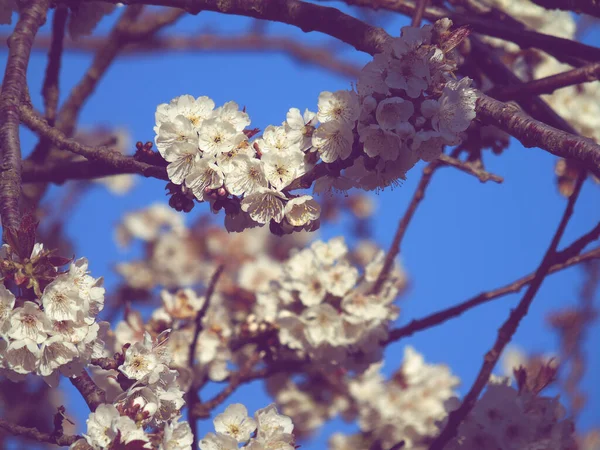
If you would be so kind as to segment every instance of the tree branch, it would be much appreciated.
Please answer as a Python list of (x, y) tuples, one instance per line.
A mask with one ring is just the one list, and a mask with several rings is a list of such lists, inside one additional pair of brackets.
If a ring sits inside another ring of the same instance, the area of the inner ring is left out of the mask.
[(241, 368), (230, 376), (228, 385), (211, 399), (205, 402), (193, 405), (193, 409), (190, 404), (191, 414), (189, 420), (190, 422), (196, 420), (210, 417), (211, 411), (221, 404), (236, 391), (238, 387), (242, 384), (253, 380), (255, 375), (252, 369), (256, 363), (260, 360), (260, 353), (256, 352), (249, 357)]
[[(510, 23), (505, 23), (496, 19), (488, 19), (455, 11), (433, 6), (425, 7), (423, 17), (428, 20), (434, 21), (444, 18), (450, 18), (455, 25), (469, 25), (471, 29), (484, 35), (495, 37), (516, 43), (522, 48), (537, 48), (543, 50), (561, 61), (576, 67), (584, 65), (588, 62), (600, 60), (600, 48), (590, 46), (571, 40), (544, 34), (528, 30), (520, 22), (504, 13), (502, 14), (508, 18)], [(405, 15), (412, 16), (416, 8), (415, 2), (410, 0), (344, 0), (346, 4), (394, 11)]]
[(530, 306), (552, 265), (564, 262), (557, 258), (557, 248), (560, 240), (573, 213), (575, 204), (586, 177), (585, 172), (581, 170), (573, 193), (570, 197), (560, 222), (550, 244), (523, 297), (515, 309), (511, 310), (509, 316), (498, 331), (497, 337), (492, 348), (486, 353), (479, 373), (475, 381), (464, 398), (460, 406), (449, 415), (445, 426), (430, 446), (430, 450), (442, 450), (446, 445), (456, 434), (459, 427), (473, 408), (480, 394), (489, 381), (490, 376), (503, 350), (511, 340), (521, 321), (528, 312)]
[(296, 26), (305, 32), (316, 31), (332, 36), (355, 47), (358, 50), (372, 54), (382, 51), (382, 45), (391, 38), (383, 29), (371, 26), (334, 8), (322, 6), (298, 0), (229, 0), (225, 1), (213, 0), (110, 0), (111, 3), (140, 4), (148, 4), (181, 8), (192, 14), (197, 14), (201, 11), (212, 11), (227, 14), (238, 15), (284, 23)]
[(12, 434), (29, 438), (40, 442), (52, 444), (60, 446), (69, 446), (81, 438), (80, 436), (70, 435), (56, 435), (42, 432), (35, 428), (30, 428), (13, 424), (3, 419), (0, 419), (0, 427)]
[(600, 17), (600, 2), (597, 0), (531, 0), (535, 3), (547, 9), (557, 9), (576, 12), (577, 13), (585, 13), (596, 17)]
[(445, 154), (441, 154), (438, 160), (437, 160), (440, 166), (451, 166), (461, 171), (474, 176), (478, 178), (480, 182), (484, 183), (490, 181), (497, 183), (501, 183), (504, 181), (503, 177), (487, 172), (483, 168), (475, 166), (473, 163), (461, 161), (461, 160)]
[[(224, 265), (219, 265), (212, 276), (205, 295), (205, 299), (203, 305), (197, 313), (195, 319), (195, 326), (193, 338), (189, 350), (189, 367), (193, 370), (195, 364), (196, 350), (199, 336), (203, 328), (202, 321), (210, 305), (211, 298), (215, 292), (216, 286), (225, 267)], [(188, 394), (187, 406), (188, 410), (188, 420), (192, 433), (194, 439), (192, 448), (196, 448), (198, 440), (197, 419), (194, 412), (200, 400), (197, 390), (199, 388), (193, 379)]]
[(539, 147), (557, 156), (564, 158), (570, 158), (581, 162), (596, 175), (600, 177), (600, 146), (590, 139), (578, 136), (564, 132), (534, 119), (514, 106), (500, 102), (480, 92), (476, 105), (477, 118), (484, 123), (496, 126), (518, 139), (526, 148)]
[(84, 369), (79, 376), (69, 377), (70, 382), (72, 383), (81, 394), (91, 411), (94, 412), (99, 405), (106, 402), (104, 391), (99, 388)]
[(440, 165), (440, 160), (435, 160), (427, 165), (424, 169), (423, 173), (407, 209), (399, 222), (394, 238), (385, 258), (383, 266), (370, 292), (374, 294), (379, 293), (391, 270), (396, 257), (400, 252), (401, 243), (411, 221), (419, 205), (424, 198), (426, 190), (430, 183), (434, 172)]
[[(326, 46), (308, 45), (282, 35), (269, 35), (252, 33), (230, 36), (207, 33), (193, 36), (181, 35), (166, 35), (154, 36), (149, 39), (126, 44), (119, 54), (125, 56), (134, 56), (150, 53), (154, 55), (158, 52), (185, 52), (212, 51), (221, 53), (226, 51), (237, 52), (274, 52), (284, 54), (299, 62), (314, 65), (349, 78), (356, 79), (360, 72), (361, 67), (337, 57), (334, 51)], [(90, 36), (85, 39), (65, 41), (65, 51), (86, 53), (98, 50), (106, 41), (106, 36)], [(36, 38), (32, 51), (45, 51), (50, 47), (51, 37), (46, 35)]]
[(59, 76), (61, 64), (61, 59), (63, 51), (63, 44), (68, 13), (68, 8), (63, 5), (58, 5), (53, 16), (52, 27), (52, 35), (48, 55), (48, 62), (42, 89), (42, 93), (44, 101), (45, 113), (46, 119), (51, 126), (54, 125), (59, 97)]
[(19, 132), (19, 107), (22, 95), (26, 88), (27, 83), (26, 78), (32, 44), (39, 27), (45, 22), (48, 5), (48, 0), (35, 0), (24, 6), (13, 33), (8, 40), (9, 52), (0, 95), (0, 215), (4, 229), (17, 229), (20, 221), (21, 164), (21, 152)]
[(556, 90), (569, 86), (595, 81), (600, 78), (600, 63), (594, 63), (578, 68), (550, 76), (515, 85), (503, 86), (497, 86), (485, 94), (502, 101), (513, 100), (523, 97), (528, 97), (552, 93)]
[[(168, 180), (165, 167), (151, 165), (134, 159), (104, 146), (92, 147), (81, 144), (74, 140), (66, 137), (61, 131), (48, 125), (29, 105), (22, 104), (20, 108), (21, 120), (33, 131), (42, 137), (47, 138), (55, 147), (83, 156), (89, 160), (97, 163), (99, 167), (94, 167), (91, 163), (87, 166), (80, 166), (79, 162), (67, 163), (64, 168), (58, 171), (68, 170), (70, 174), (72, 170), (84, 167), (91, 172), (95, 173), (112, 170), (118, 170), (118, 173), (138, 173), (145, 176)], [(38, 173), (44, 176), (57, 176), (52, 172), (53, 166), (47, 168), (41, 168)], [(27, 176), (35, 176), (35, 171)]]
[[(442, 310), (420, 319), (415, 319), (406, 325), (395, 329), (391, 330), (388, 338), (385, 342), (386, 345), (412, 335), (417, 332), (433, 327), (461, 315), (468, 310), (506, 295), (519, 292), (525, 286), (532, 282), (535, 277), (535, 272), (500, 288), (478, 294), (470, 299), (446, 309)], [(566, 259), (564, 263), (558, 263), (551, 266), (548, 272), (549, 274), (557, 272), (569, 267), (588, 261), (596, 259), (600, 259), (600, 247), (583, 254)]]

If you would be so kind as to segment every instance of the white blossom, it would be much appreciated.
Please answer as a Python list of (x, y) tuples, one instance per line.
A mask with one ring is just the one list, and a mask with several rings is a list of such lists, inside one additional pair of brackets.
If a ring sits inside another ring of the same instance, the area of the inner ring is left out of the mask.
[(326, 91), (321, 93), (318, 100), (318, 108), (317, 119), (323, 124), (333, 121), (343, 123), (347, 126), (352, 127), (357, 119), (359, 114), (359, 105), (356, 93), (352, 91), (340, 90), (341, 91), (331, 92)]
[(218, 433), (230, 436), (235, 439), (239, 443), (243, 443), (248, 441), (251, 435), (256, 429), (256, 421), (248, 416), (248, 412), (245, 406), (241, 404), (233, 404), (228, 406), (224, 412), (216, 416), (213, 422), (215, 429)]
[(39, 344), (45, 340), (50, 329), (50, 324), (46, 316), (34, 302), (26, 301), (22, 307), (15, 308), (12, 313), (10, 319), (10, 328), (7, 333), (7, 336), (14, 340), (29, 339)]
[(284, 216), (284, 205), (282, 200), (286, 199), (285, 195), (275, 190), (264, 188), (260, 188), (254, 193), (245, 197), (240, 204), (243, 211), (248, 213), (253, 220), (262, 224), (266, 224), (273, 220), (280, 223)]
[(185, 180), (186, 184), (193, 192), (197, 199), (202, 200), (206, 189), (216, 189), (222, 187), (224, 180), (224, 175), (221, 169), (217, 165), (215, 160), (211, 158), (202, 158), (196, 160), (194, 167)]
[(329, 163), (333, 162), (339, 159), (343, 160), (348, 158), (352, 151), (352, 146), (354, 142), (354, 135), (351, 127), (344, 124), (343, 122), (332, 121), (323, 124), (317, 128), (312, 138), (312, 145), (318, 152), (324, 162)]
[(185, 142), (177, 145), (172, 146), (165, 150), (163, 156), (165, 160), (169, 162), (167, 169), (168, 178), (175, 184), (181, 184), (193, 169), (196, 157), (199, 153), (197, 145), (189, 142)]
[(312, 221), (317, 220), (320, 216), (321, 208), (319, 204), (314, 200), (312, 196), (304, 195), (289, 200), (285, 206), (285, 217), (288, 223), (294, 226), (302, 226)]
[(312, 144), (312, 140), (311, 137), (317, 122), (316, 113), (309, 111), (307, 108), (302, 116), (299, 109), (291, 107), (286, 116), (286, 132), (288, 141), (293, 144), (299, 144), (301, 152), (309, 149)]
[(261, 160), (264, 166), (264, 171), (267, 179), (274, 188), (279, 191), (286, 187), (296, 178), (302, 174), (302, 170), (304, 155), (300, 150), (288, 150), (280, 152), (269, 152), (264, 155)]
[(204, 121), (199, 132), (199, 146), (201, 151), (206, 154), (214, 157), (220, 153), (232, 151), (236, 144), (236, 138), (239, 133), (232, 124), (219, 118), (215, 118)]
[(33, 339), (26, 338), (11, 341), (6, 350), (5, 361), (8, 367), (13, 371), (19, 374), (25, 374), (33, 372), (36, 370), (40, 357), (40, 350)]
[(264, 169), (264, 164), (258, 159), (246, 157), (239, 157), (234, 162), (234, 167), (225, 179), (225, 187), (230, 193), (237, 196), (242, 195), (249, 195), (258, 192), (260, 188), (267, 188), (268, 184)]

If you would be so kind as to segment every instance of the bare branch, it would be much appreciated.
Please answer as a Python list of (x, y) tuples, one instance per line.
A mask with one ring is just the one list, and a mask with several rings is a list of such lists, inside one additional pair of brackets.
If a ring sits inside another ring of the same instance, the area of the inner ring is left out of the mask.
[(416, 6), (413, 13), (411, 22), (411, 26), (416, 27), (420, 27), (423, 16), (426, 8), (428, 4), (428, 0), (416, 0)]
[(393, 240), (384, 260), (384, 264), (372, 289), (371, 292), (375, 294), (379, 293), (391, 270), (396, 257), (400, 252), (401, 243), (411, 221), (418, 207), (425, 196), (425, 192), (432, 178), (434, 172), (440, 165), (439, 159), (430, 163), (424, 168), (422, 176), (406, 211), (400, 220)]
[[(483, 292), (470, 299), (446, 309), (442, 310), (420, 319), (415, 319), (406, 325), (395, 329), (391, 330), (386, 343), (390, 343), (412, 335), (417, 332), (433, 327), (461, 315), (468, 310), (506, 295), (519, 292), (525, 286), (532, 282), (535, 277), (535, 273), (530, 274), (502, 287), (489, 291)], [(578, 256), (574, 256), (568, 259), (563, 263), (558, 263), (551, 266), (548, 273), (551, 274), (584, 262), (596, 259), (600, 259), (600, 247)]]
[[(600, 59), (600, 49), (570, 40), (527, 30), (524, 25), (506, 14), (503, 15), (511, 20), (506, 21), (484, 18), (438, 7), (432, 6), (425, 8), (423, 17), (428, 20), (435, 21), (446, 17), (452, 19), (455, 25), (468, 25), (475, 31), (482, 34), (495, 37), (516, 43), (522, 48), (537, 48), (545, 51), (561, 61), (576, 67), (582, 66), (589, 62)], [(414, 0), (344, 0), (346, 4), (375, 8), (379, 8), (397, 12), (405, 15), (412, 16), (416, 8)]]
[(572, 159), (582, 162), (588, 170), (600, 177), (600, 146), (590, 139), (578, 136), (564, 132), (534, 119), (514, 106), (500, 102), (480, 92), (476, 106), (477, 118), (484, 123), (496, 126), (518, 139), (527, 148), (539, 147), (559, 157)]
[(499, 100), (505, 101), (517, 99), (521, 97), (528, 97), (552, 93), (556, 90), (565, 87), (595, 81), (600, 78), (600, 63), (593, 63), (588, 65), (554, 75), (523, 83), (516, 85), (497, 87), (486, 93), (488, 95)]
[(48, 62), (42, 89), (45, 111), (45, 116), (49, 124), (53, 127), (56, 117), (57, 107), (59, 99), (59, 75), (63, 50), (63, 44), (68, 13), (68, 8), (63, 5), (58, 5), (53, 16), (52, 27), (52, 34), (48, 56)]
[(497, 183), (501, 183), (504, 181), (503, 177), (490, 173), (470, 162), (465, 162), (451, 156), (445, 154), (441, 154), (438, 160), (440, 166), (444, 166), (444, 165), (453, 167), (461, 171), (474, 176), (478, 178), (480, 182), (484, 183), (490, 181)]
[[(148, 53), (155, 55), (159, 52), (196, 52), (201, 51), (214, 52), (273, 52), (282, 53), (301, 63), (311, 64), (353, 79), (357, 78), (360, 71), (360, 66), (343, 60), (336, 55), (334, 51), (326, 46), (309, 45), (282, 35), (269, 35), (252, 33), (235, 36), (228, 36), (216, 34), (202, 34), (190, 36), (184, 35), (166, 35), (154, 36), (149, 39), (126, 44), (119, 54), (123, 56), (135, 56)], [(65, 42), (65, 51), (86, 53), (98, 50), (106, 41), (106, 36), (92, 36), (85, 39)], [(51, 37), (46, 35), (36, 38), (32, 51), (45, 51), (50, 47)]]
[(104, 391), (97, 386), (85, 370), (83, 370), (79, 376), (69, 377), (70, 382), (73, 384), (80, 393), (88, 406), (92, 412), (101, 404), (106, 402)]
[[(65, 150), (78, 154), (87, 158), (89, 160), (95, 162), (100, 166), (94, 169), (90, 168), (89, 171), (98, 170), (96, 171), (108, 170), (109, 167), (119, 171), (118, 173), (138, 173), (147, 177), (151, 177), (167, 180), (168, 178), (165, 167), (156, 166), (145, 163), (124, 155), (107, 147), (92, 147), (81, 144), (74, 140), (66, 137), (65, 134), (56, 128), (50, 127), (45, 120), (40, 117), (30, 106), (24, 104), (20, 106), (21, 120), (33, 131), (47, 139), (56, 147)], [(74, 163), (70, 163), (69, 170), (79, 167)], [(47, 173), (42, 168), (40, 174)]]
[(12, 434), (29, 438), (40, 442), (52, 444), (60, 446), (69, 446), (81, 438), (80, 436), (62, 435), (56, 435), (42, 432), (35, 428), (30, 428), (10, 423), (3, 419), (0, 419), (0, 427)]
[(596, 17), (600, 17), (600, 3), (596, 0), (531, 0), (535, 3), (547, 9), (557, 9), (576, 12), (577, 13), (585, 13)]
[[(287, 0), (283, 2), (279, 0), (230, 0), (226, 1), (204, 0), (126, 0), (120, 2), (131, 5), (148, 4), (181, 8), (192, 14), (197, 14), (202, 11), (211, 11), (285, 23), (296, 26), (305, 32), (316, 31), (332, 36), (355, 47), (357, 50), (373, 54), (381, 51), (383, 44), (389, 40), (389, 36), (383, 29), (371, 26), (334, 8), (322, 6), (298, 0)], [(120, 1), (110, 0), (112, 4)]]
[(250, 356), (239, 370), (230, 376), (228, 385), (211, 399), (205, 402), (190, 406), (190, 422), (196, 420), (210, 417), (211, 411), (221, 404), (235, 392), (239, 386), (246, 382), (252, 381), (254, 373), (252, 370), (255, 364), (259, 361), (261, 357), (259, 351)]
[(503, 350), (512, 338), (520, 323), (527, 313), (534, 298), (553, 264), (565, 262), (557, 259), (557, 248), (560, 240), (573, 213), (575, 204), (586, 177), (585, 172), (581, 171), (573, 193), (570, 197), (560, 222), (550, 244), (523, 297), (515, 309), (511, 310), (509, 316), (498, 331), (497, 337), (492, 348), (486, 353), (481, 368), (475, 381), (464, 398), (460, 406), (449, 415), (446, 425), (430, 446), (430, 450), (442, 450), (446, 445), (456, 434), (460, 426), (474, 406), (480, 394), (489, 381), (490, 376)]
[[(199, 336), (203, 328), (202, 321), (210, 305), (211, 298), (215, 292), (216, 286), (225, 267), (224, 265), (219, 265), (211, 279), (204, 297), (204, 302), (195, 317), (195, 326), (193, 338), (189, 350), (189, 367), (193, 370), (195, 364), (196, 350)], [(200, 400), (197, 390), (199, 386), (192, 380), (187, 398), (188, 420), (192, 433), (194, 439), (192, 448), (197, 447), (198, 437), (197, 424), (197, 420), (194, 412)]]
[(32, 44), (39, 27), (45, 22), (48, 5), (48, 0), (35, 0), (24, 6), (14, 30), (8, 41), (9, 52), (0, 95), (0, 214), (4, 229), (10, 228), (14, 229), (18, 228), (20, 221), (21, 167), (21, 152), (19, 132), (19, 107), (23, 93), (26, 89), (26, 78)]

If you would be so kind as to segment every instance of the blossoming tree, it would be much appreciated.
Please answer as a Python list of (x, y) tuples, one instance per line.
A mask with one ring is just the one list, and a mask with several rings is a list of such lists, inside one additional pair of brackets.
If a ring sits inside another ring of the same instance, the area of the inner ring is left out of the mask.
[[(587, 267), (586, 306), (572, 315), (552, 318), (565, 346), (578, 360), (580, 335), (593, 313), (594, 290), (598, 277), (600, 222), (570, 243), (562, 239), (584, 183), (595, 183), (600, 175), (600, 63), (600, 49), (578, 42), (575, 12), (600, 17), (595, 0), (465, 0), (461, 1), (345, 0), (350, 5), (408, 15), (413, 23), (392, 35), (335, 7), (301, 0), (145, 0), (101, 1), (0, 0), (0, 21), (13, 24), (0, 96), (0, 209), (3, 243), (0, 254), (0, 367), (4, 397), (37, 402), (28, 422), (3, 404), (2, 442), (24, 448), (27, 441), (76, 449), (250, 450), (298, 448), (306, 437), (336, 415), (358, 424), (356, 434), (333, 433), (328, 444), (331, 450), (464, 449), (557, 449), (598, 448), (580, 438), (574, 425), (575, 399), (567, 415), (560, 401), (545, 390), (557, 377), (557, 361), (540, 358), (519, 359), (509, 377), (491, 374), (548, 275), (578, 264)], [(283, 50), (326, 68), (353, 74), (355, 82), (345, 90), (322, 90), (311, 109), (290, 108), (280, 124), (252, 129), (250, 115), (232, 99), (218, 106), (209, 96), (180, 95), (156, 106), (153, 142), (138, 142), (132, 157), (117, 132), (77, 129), (79, 111), (120, 52), (209, 45), (219, 48), (219, 41), (180, 40), (158, 33), (181, 18), (204, 10), (246, 16), (327, 34), (372, 56), (364, 68), (350, 66), (328, 51), (289, 41), (273, 42), (258, 33), (223, 45)], [(486, 170), (483, 160), (502, 153), (512, 139), (557, 156), (556, 171), (565, 211), (537, 268), (517, 281), (397, 327), (397, 300), (407, 286), (407, 277), (397, 258), (406, 231), (437, 169), (449, 167), (484, 182), (501, 183), (503, 178)], [(114, 191), (125, 192), (136, 174), (166, 185), (169, 200), (127, 214), (116, 229), (119, 244), (143, 243), (143, 257), (116, 265), (122, 284), (108, 293), (99, 274), (89, 272), (87, 258), (71, 258), (55, 232), (44, 227), (43, 196), (49, 184), (98, 179)], [(444, 365), (428, 364), (420, 353), (407, 345), (401, 365), (389, 378), (381, 372), (386, 346), (411, 334), (431, 328), (484, 303), (523, 289), (522, 299), (507, 315), (464, 396), (457, 395), (458, 378)], [(342, 236), (323, 241), (313, 238), (316, 230), (330, 219), (333, 210), (349, 209), (359, 222), (371, 208), (363, 192), (386, 190), (419, 173), (414, 166), (422, 160), (426, 167), (388, 250), (363, 240), (350, 247)], [(59, 108), (60, 65), (63, 53), (75, 48), (96, 52), (89, 69)], [(42, 88), (44, 112), (32, 107), (26, 73), (32, 50), (47, 49), (48, 61)], [(75, 417), (61, 405), (54, 416), (52, 394), (61, 382), (71, 382), (89, 407), (89, 417)], [(255, 379), (264, 381), (273, 402), (254, 412), (229, 400), (233, 393)], [(200, 203), (222, 220), (218, 226), (202, 218), (189, 227), (182, 217)], [(100, 39), (88, 36), (104, 15), (120, 15), (110, 34)], [(27, 127), (39, 137), (38, 145), (23, 158), (19, 127)], [(564, 392), (574, 399), (582, 368), (569, 372)], [(72, 418), (85, 423), (80, 435), (67, 429)], [(200, 433), (197, 424), (213, 417), (212, 432)], [(202, 393), (208, 384), (223, 385), (213, 398)], [(51, 36), (37, 34), (48, 17), (52, 19)], [(32, 400), (27, 385), (42, 386)]]

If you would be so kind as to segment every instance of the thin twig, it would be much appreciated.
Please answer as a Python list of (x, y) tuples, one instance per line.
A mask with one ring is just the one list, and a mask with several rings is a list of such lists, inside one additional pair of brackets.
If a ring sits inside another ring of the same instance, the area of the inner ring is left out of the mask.
[[(431, 328), (461, 315), (468, 310), (506, 295), (519, 292), (522, 288), (532, 282), (535, 277), (535, 273), (530, 274), (502, 287), (489, 291), (483, 292), (461, 303), (419, 319), (414, 319), (404, 326), (391, 330), (385, 343), (388, 344), (412, 335), (417, 332)], [(557, 272), (569, 267), (588, 261), (596, 259), (600, 259), (600, 247), (583, 254), (569, 258), (565, 262), (552, 265), (548, 272), (549, 274)]]
[(68, 14), (68, 8), (64, 5), (58, 5), (55, 11), (52, 22), (52, 36), (48, 56), (48, 62), (42, 89), (42, 94), (44, 102), (45, 114), (46, 119), (51, 127), (55, 123), (57, 108), (59, 97), (59, 77), (66, 23)]
[[(193, 338), (189, 350), (189, 367), (193, 370), (195, 364), (196, 350), (200, 334), (203, 328), (202, 321), (210, 305), (211, 298), (215, 291), (219, 279), (225, 267), (224, 265), (219, 265), (212, 276), (207, 289), (203, 305), (197, 313), (195, 319), (195, 325)], [(200, 399), (197, 390), (197, 385), (192, 381), (188, 395), (187, 405), (188, 411), (188, 421), (190, 425), (194, 439), (193, 448), (197, 447), (198, 438), (197, 425), (197, 421), (193, 412)]]
[(17, 229), (20, 223), (21, 167), (21, 149), (19, 133), (19, 107), (23, 93), (26, 89), (27, 82), (26, 78), (32, 44), (39, 27), (45, 22), (48, 5), (48, 0), (34, 0), (24, 6), (14, 30), (8, 41), (9, 51), (0, 96), (0, 215), (4, 229)]
[(13, 424), (3, 419), (0, 419), (0, 428), (1, 428), (12, 434), (29, 438), (36, 441), (61, 446), (69, 446), (82, 437), (73, 435), (58, 435), (42, 432), (35, 428), (26, 427)]
[(230, 376), (228, 385), (211, 399), (205, 402), (196, 404), (192, 407), (190, 407), (192, 415), (189, 421), (210, 417), (211, 411), (221, 404), (236, 391), (239, 386), (254, 379), (255, 374), (252, 369), (261, 358), (260, 352), (255, 352), (247, 359), (241, 368)]
[(528, 97), (552, 93), (556, 90), (569, 86), (595, 81), (600, 78), (600, 63), (593, 63), (588, 65), (546, 77), (515, 85), (503, 86), (496, 87), (485, 94), (502, 101), (513, 100), (523, 97)]
[[(205, 33), (197, 35), (158, 35), (146, 40), (126, 43), (118, 56), (123, 57), (132, 57), (150, 54), (180, 52), (216, 52), (220, 54), (224, 52), (272, 52), (284, 54), (299, 62), (314, 65), (349, 78), (356, 79), (360, 71), (360, 66), (339, 57), (333, 49), (323, 45), (309, 45), (282, 35), (269, 35), (252, 33), (236, 35), (225, 35)], [(64, 51), (87, 53), (97, 50), (103, 46), (107, 38), (106, 36), (91, 36), (84, 39), (66, 41)], [(38, 36), (31, 51), (45, 51), (50, 47), (51, 37), (47, 35)], [(0, 34), (0, 41), (4, 38)]]
[(503, 177), (488, 172), (470, 162), (465, 162), (451, 156), (442, 153), (439, 158), (440, 166), (444, 166), (444, 165), (453, 167), (461, 171), (477, 177), (480, 182), (484, 183), (490, 181), (497, 183), (501, 183), (504, 181)]
[(386, 255), (383, 266), (373, 287), (371, 292), (375, 294), (379, 293), (391, 270), (396, 257), (400, 252), (401, 243), (408, 227), (419, 205), (425, 196), (425, 192), (432, 178), (434, 172), (440, 165), (439, 159), (430, 163), (424, 168), (423, 173), (413, 196), (406, 211), (400, 220), (392, 243)]
[(428, 0), (416, 0), (416, 8), (415, 8), (413, 13), (411, 22), (411, 26), (416, 27), (420, 27), (426, 7), (428, 6)]
[(564, 262), (556, 259), (558, 245), (574, 210), (574, 206), (586, 177), (585, 171), (581, 170), (573, 193), (569, 198), (564, 213), (548, 248), (538, 268), (523, 297), (515, 309), (511, 310), (509, 316), (498, 331), (498, 335), (492, 347), (486, 354), (477, 377), (459, 407), (449, 414), (445, 427), (430, 446), (430, 450), (442, 450), (446, 445), (456, 434), (460, 426), (474, 406), (481, 392), (488, 382), (491, 374), (503, 350), (511, 340), (521, 321), (525, 317), (534, 298), (553, 264)]

